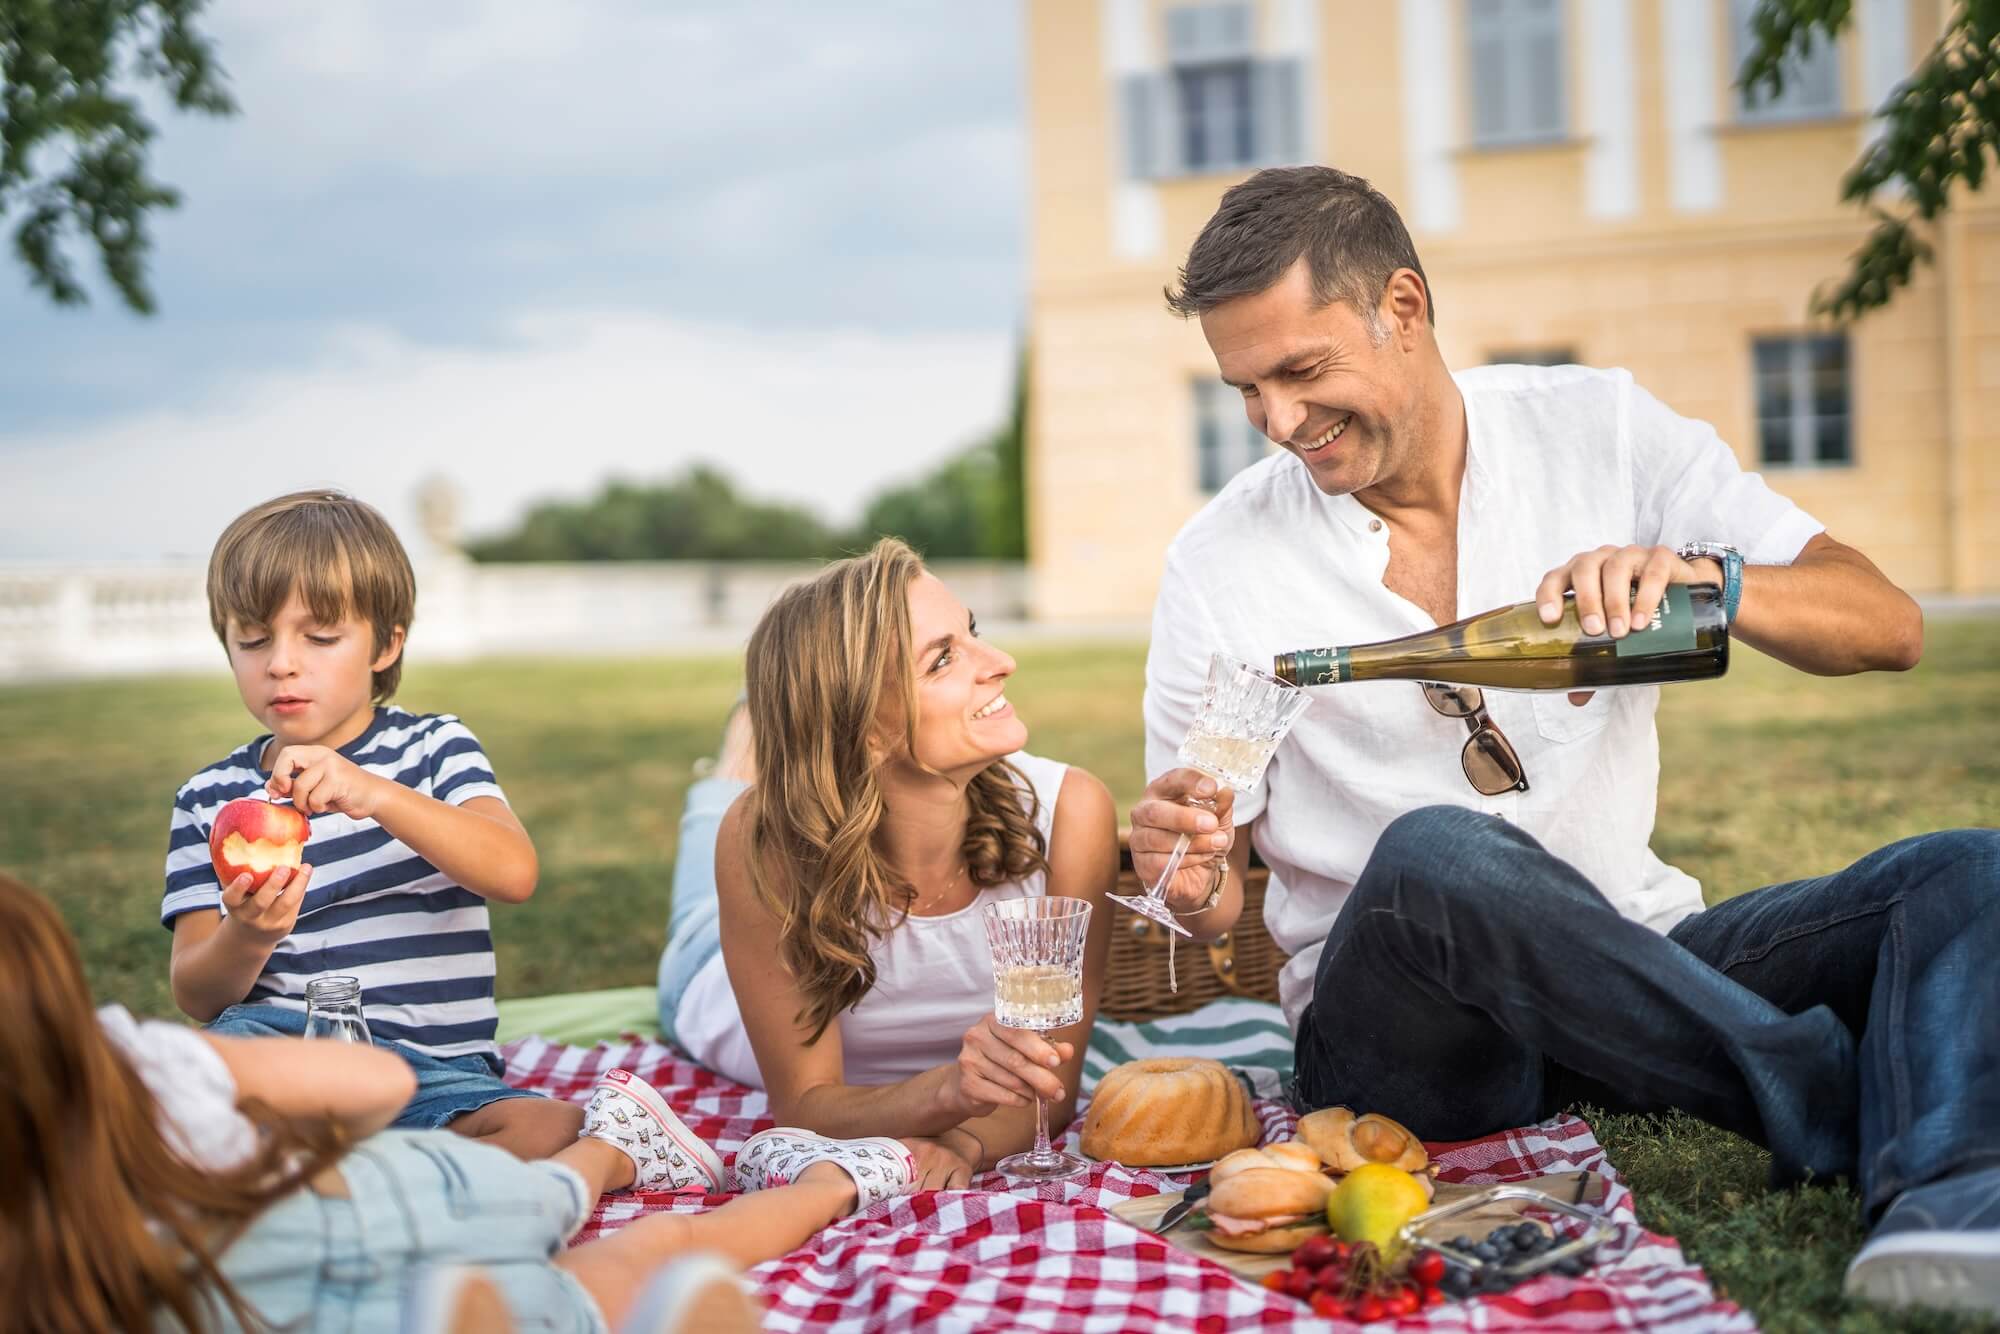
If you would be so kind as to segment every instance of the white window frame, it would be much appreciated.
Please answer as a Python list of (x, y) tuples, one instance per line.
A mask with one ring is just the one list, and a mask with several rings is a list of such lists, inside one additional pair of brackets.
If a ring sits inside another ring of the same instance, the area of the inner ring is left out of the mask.
[[(1751, 125), (1807, 122), (1839, 118), (1844, 112), (1841, 52), (1838, 44), (1821, 33), (1815, 33), (1810, 54), (1803, 58), (1792, 52), (1784, 62), (1784, 91), (1774, 99), (1760, 84), (1759, 101), (1752, 103), (1749, 91), (1732, 84), (1735, 116), (1740, 123)], [(1751, 20), (1758, 0), (1730, 0), (1732, 70), (1739, 72), (1751, 49)]]
[[(1854, 371), (1852, 342), (1845, 333), (1806, 332), (1754, 336), (1751, 345), (1752, 416), (1756, 432), (1758, 462), (1762, 467), (1795, 470), (1854, 467), (1856, 462)], [(1820, 414), (1813, 390), (1813, 354), (1819, 344), (1837, 341), (1841, 350), (1842, 411)], [(1783, 376), (1786, 412), (1782, 419), (1765, 417), (1762, 391), (1768, 374), (1761, 365), (1760, 351), (1771, 346), (1783, 347), (1786, 363), (1777, 373)], [(1819, 427), (1823, 421), (1840, 420), (1845, 438), (1846, 458), (1824, 458), (1820, 451)], [(1766, 422), (1781, 422), (1791, 447), (1790, 459), (1774, 459), (1766, 446)]]
[(1221, 490), (1237, 473), (1268, 455), (1271, 447), (1268, 438), (1249, 421), (1240, 390), (1209, 377), (1193, 380), (1194, 452), (1194, 480), (1198, 492), (1210, 496)]
[[(1564, 0), (1463, 0), (1468, 117), (1471, 144), (1477, 148), (1505, 148), (1566, 141), (1569, 137), (1568, 51)], [(1553, 121), (1539, 123), (1534, 102), (1536, 45), (1552, 44), (1557, 75)], [(1497, 74), (1500, 79), (1500, 124), (1485, 124), (1481, 118), (1481, 81)], [(1692, 3), (1699, 0), (1669, 0)]]

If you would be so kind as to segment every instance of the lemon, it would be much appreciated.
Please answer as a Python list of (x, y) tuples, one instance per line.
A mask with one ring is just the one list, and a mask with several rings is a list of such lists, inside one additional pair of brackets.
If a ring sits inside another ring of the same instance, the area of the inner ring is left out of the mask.
[(1386, 1257), (1392, 1250), (1398, 1229), (1409, 1219), (1428, 1209), (1430, 1201), (1427, 1191), (1412, 1174), (1387, 1164), (1371, 1163), (1356, 1168), (1345, 1175), (1328, 1198), (1326, 1213), (1329, 1225), (1340, 1239), (1347, 1242), (1371, 1241)]

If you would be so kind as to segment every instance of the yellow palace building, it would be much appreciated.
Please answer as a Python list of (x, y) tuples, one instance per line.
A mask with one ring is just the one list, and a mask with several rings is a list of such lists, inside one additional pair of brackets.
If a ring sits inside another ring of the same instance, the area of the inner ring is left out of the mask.
[(1034, 613), (1047, 620), (1133, 620), (1148, 616), (1165, 545), (1205, 498), (1270, 446), (1249, 426), (1236, 393), (1220, 383), (1198, 327), (1167, 314), (1160, 294), (1224, 189), (1261, 165), (1316, 160), (1367, 177), (1403, 211), (1436, 293), (1439, 338), (1449, 365), (1535, 360), (1624, 367), (1678, 412), (1711, 421), (1744, 461), (1913, 591), (1967, 595), (2000, 593), (2000, 188), (1965, 196), (1930, 238), (1936, 260), (1886, 308), (1843, 330), (1808, 318), (1812, 289), (1843, 274), (1867, 221), (1837, 199), (1839, 182), (1870, 136), (1869, 115), (1934, 44), (1945, 20), (1943, 0), (1855, 0), (1851, 29), (1796, 68), (1781, 99), (1748, 105), (1734, 85), (1752, 0), (1027, 0), (1032, 221), (1029, 530)]

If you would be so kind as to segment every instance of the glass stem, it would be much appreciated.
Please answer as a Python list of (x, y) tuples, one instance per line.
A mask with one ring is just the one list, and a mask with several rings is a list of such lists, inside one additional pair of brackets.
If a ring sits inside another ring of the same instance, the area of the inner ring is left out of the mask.
[[(1032, 1151), (1034, 1159), (1038, 1161), (1045, 1161), (1053, 1156), (1047, 1129), (1046, 1102), (1037, 1094), (1036, 1101), (1036, 1125), (1034, 1146)], [(1048, 1035), (1046, 1031), (1037, 1030), (1038, 1035), (1046, 1039)]]
[(1168, 886), (1177, 872), (1191, 844), (1191, 837), (1183, 832), (1178, 837), (1174, 848), (1162, 874), (1149, 892), (1149, 896), (1154, 899), (1164, 901)]

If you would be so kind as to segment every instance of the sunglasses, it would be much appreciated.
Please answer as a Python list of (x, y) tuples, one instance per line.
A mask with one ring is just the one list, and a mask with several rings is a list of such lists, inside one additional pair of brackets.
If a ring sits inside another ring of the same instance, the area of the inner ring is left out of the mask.
[(1461, 766), (1468, 781), (1481, 795), (1494, 796), (1507, 791), (1527, 792), (1530, 787), (1518, 755), (1485, 708), (1482, 691), (1477, 687), (1425, 682), (1421, 686), (1428, 704), (1441, 715), (1465, 720), (1471, 733), (1461, 752)]

